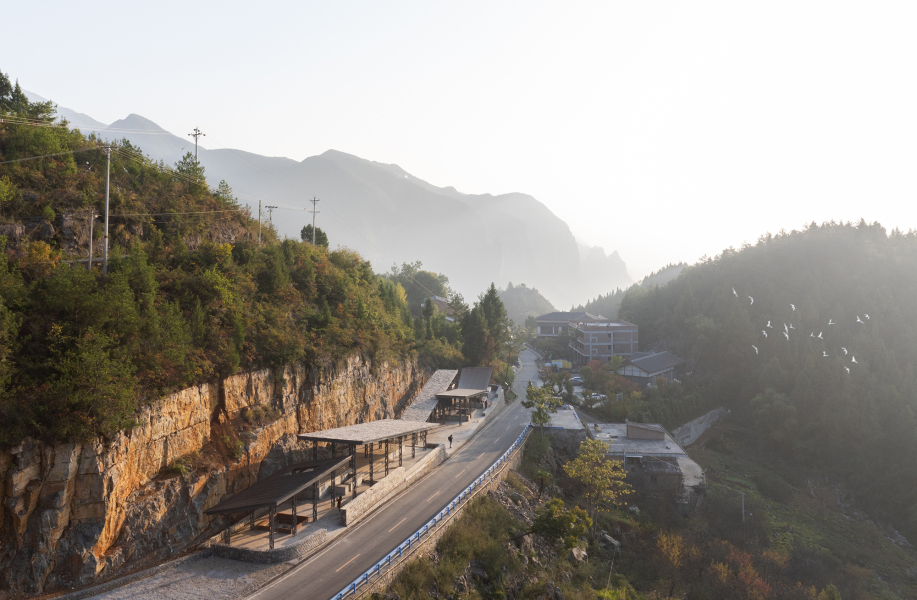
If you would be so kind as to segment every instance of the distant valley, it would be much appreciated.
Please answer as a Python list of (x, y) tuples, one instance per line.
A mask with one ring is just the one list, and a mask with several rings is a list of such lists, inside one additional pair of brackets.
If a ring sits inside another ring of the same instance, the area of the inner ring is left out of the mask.
[[(281, 205), (272, 213), (272, 222), (281, 235), (298, 239), (302, 227), (311, 221), (309, 198), (319, 197), (317, 225), (328, 234), (332, 247), (339, 245), (353, 248), (372, 261), (376, 272), (388, 271), (392, 265), (420, 260), (425, 268), (448, 275), (451, 287), (471, 300), (492, 282), (501, 287), (520, 282), (539, 289), (550, 302), (559, 307), (571, 306), (633, 283), (619, 254), (579, 244), (566, 224), (534, 197), (521, 193), (466, 195), (451, 187), (441, 188), (428, 183), (394, 165), (375, 162), (334, 150), (300, 161), (279, 157), (267, 157), (239, 150), (199, 148), (199, 158), (211, 187), (225, 179), (244, 204), (250, 204), (256, 217), (260, 198), (263, 205)], [(94, 132), (108, 140), (127, 138), (152, 159), (172, 165), (195, 146), (190, 138), (173, 135), (146, 118), (133, 114), (108, 126), (82, 113), (58, 106), (59, 115), (85, 133)], [(39, 95), (27, 93), (32, 100), (44, 100)]]

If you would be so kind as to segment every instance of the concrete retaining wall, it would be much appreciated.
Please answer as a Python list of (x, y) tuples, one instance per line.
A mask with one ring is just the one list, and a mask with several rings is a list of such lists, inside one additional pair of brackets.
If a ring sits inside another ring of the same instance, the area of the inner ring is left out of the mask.
[(721, 407), (713, 410), (703, 416), (693, 420), (686, 424), (672, 431), (672, 435), (676, 442), (683, 448), (697, 440), (713, 423), (726, 413), (726, 409)]
[(211, 542), (210, 550), (214, 556), (254, 563), (267, 564), (283, 562), (303, 557), (325, 541), (327, 532), (325, 529), (319, 529), (299, 542), (288, 546), (271, 550), (254, 550), (236, 546), (228, 546), (224, 544)]

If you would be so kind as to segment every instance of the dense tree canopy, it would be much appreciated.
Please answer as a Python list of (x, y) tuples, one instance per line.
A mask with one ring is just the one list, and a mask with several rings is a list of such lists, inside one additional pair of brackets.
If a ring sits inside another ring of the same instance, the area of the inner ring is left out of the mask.
[(917, 454), (917, 344), (917, 233), (888, 232), (879, 225), (862, 223), (810, 225), (806, 230), (763, 236), (756, 245), (733, 250), (685, 269), (677, 279), (662, 287), (631, 288), (621, 303), (620, 317), (639, 324), (641, 347), (670, 348), (688, 361), (696, 390), (702, 390), (709, 405), (723, 405), (737, 410), (755, 424), (763, 442), (802, 465), (817, 465), (845, 478), (858, 495), (880, 513), (917, 535), (917, 469), (911, 459)]
[[(314, 242), (316, 246), (329, 247), (329, 241), (327, 235), (320, 227), (316, 227), (314, 233)], [(301, 239), (306, 242), (313, 243), (313, 226), (310, 224), (306, 224), (301, 231)]]

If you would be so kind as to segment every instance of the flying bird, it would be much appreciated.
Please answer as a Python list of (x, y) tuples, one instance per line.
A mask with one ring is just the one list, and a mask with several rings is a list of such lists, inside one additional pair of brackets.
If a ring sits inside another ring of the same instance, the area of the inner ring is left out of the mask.
[(797, 310), (796, 309), (795, 305), (791, 303), (790, 305), (793, 311)]
[(789, 336), (787, 332), (782, 333), (784, 334), (787, 340), (789, 340)]
[(792, 322), (789, 326), (789, 329), (795, 329), (795, 328), (792, 324)]
[(752, 346), (754, 349), (756, 353), (757, 356), (759, 352), (757, 347), (753, 345)]
[(834, 325), (837, 323), (833, 322), (833, 319), (829, 319), (829, 321), (828, 325)]
[(868, 320), (870, 319), (869, 315), (864, 313), (865, 318)]
[(846, 367), (844, 367), (849, 375), (850, 372), (850, 368), (845, 366)]
[(857, 316), (856, 320), (858, 323), (865, 324), (864, 321), (861, 320), (859, 316)]
[(813, 334), (815, 333), (813, 331), (811, 334), (810, 332), (810, 337), (813, 338), (817, 337)]
[(748, 296), (750, 300), (750, 305), (753, 305), (754, 300), (753, 297), (749, 296)]
[(769, 320), (766, 326), (768, 328), (773, 328), (771, 324), (771, 321)]
[(733, 294), (738, 298), (738, 295), (734, 287), (732, 289)]
[(820, 332), (818, 336), (817, 337), (818, 339), (822, 339), (823, 341), (822, 333), (824, 332)]
[(767, 332), (764, 330), (762, 330), (762, 334), (766, 337), (768, 336)]
[(857, 364), (857, 362), (855, 358), (855, 357), (852, 356), (852, 363)]
[(848, 350), (844, 347), (841, 348), (841, 349), (844, 353), (844, 355), (846, 355), (848, 354)]
[(784, 323), (784, 326), (785, 332), (789, 333), (788, 332), (788, 328), (786, 323)]
[(825, 351), (823, 351), (823, 357), (829, 357)]

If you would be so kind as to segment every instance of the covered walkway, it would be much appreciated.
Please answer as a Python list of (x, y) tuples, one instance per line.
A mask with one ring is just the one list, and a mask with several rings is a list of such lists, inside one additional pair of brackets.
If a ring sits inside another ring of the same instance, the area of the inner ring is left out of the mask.
[[(275, 531), (289, 532), (291, 536), (296, 536), (300, 524), (309, 522), (310, 516), (297, 514), (297, 496), (306, 492), (311, 500), (311, 517), (313, 521), (318, 518), (317, 505), (323, 483), (332, 482), (347, 472), (351, 461), (349, 457), (310, 461), (289, 466), (205, 511), (209, 515), (224, 515), (225, 527), (223, 534), (223, 543), (231, 546), (231, 514), (249, 513), (250, 530), (264, 528), (268, 529), (269, 549), (275, 549)], [(264, 509), (268, 509), (268, 521), (266, 525), (256, 524), (255, 513)], [(290, 504), (291, 515), (278, 515), (282, 505)], [(281, 527), (276, 526), (279, 519)]]
[[(312, 442), (313, 457), (317, 457), (319, 444), (329, 444), (333, 458), (339, 449), (346, 452), (349, 457), (350, 478), (348, 484), (353, 497), (357, 496), (357, 487), (366, 481), (370, 486), (375, 483), (380, 453), (382, 457), (383, 477), (388, 475), (392, 463), (397, 457), (398, 467), (403, 465), (405, 443), (410, 443), (412, 459), (416, 454), (417, 446), (425, 447), (427, 431), (437, 428), (439, 424), (391, 419), (384, 419), (332, 429), (297, 435), (300, 440)], [(361, 477), (359, 461), (367, 467), (367, 477)], [(361, 450), (365, 460), (357, 461)]]

